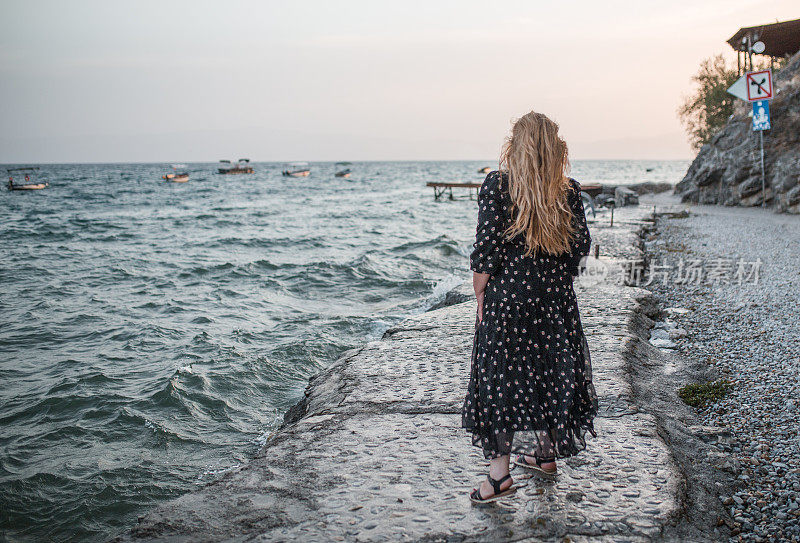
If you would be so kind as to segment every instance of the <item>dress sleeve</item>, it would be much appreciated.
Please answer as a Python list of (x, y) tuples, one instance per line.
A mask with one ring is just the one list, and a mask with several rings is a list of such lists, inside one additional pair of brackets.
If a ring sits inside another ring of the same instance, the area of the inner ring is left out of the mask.
[(503, 236), (505, 227), (500, 185), (500, 172), (490, 172), (483, 183), (479, 192), (478, 203), (478, 221), (476, 238), (470, 258), (470, 269), (476, 272), (481, 273), (495, 274), (501, 265), (504, 241)]
[(573, 219), (576, 229), (570, 244), (569, 264), (570, 272), (573, 276), (577, 276), (579, 272), (579, 267), (581, 259), (590, 253), (591, 239), (586, 220), (582, 200), (580, 195), (581, 189), (580, 185), (575, 179), (570, 179), (571, 189), (569, 193), (570, 204), (573, 214)]

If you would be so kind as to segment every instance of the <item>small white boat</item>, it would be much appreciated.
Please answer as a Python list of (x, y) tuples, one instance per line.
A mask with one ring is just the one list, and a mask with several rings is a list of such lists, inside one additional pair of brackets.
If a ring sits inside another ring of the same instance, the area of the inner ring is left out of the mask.
[[(40, 168), (37, 167), (25, 167), (21, 168), (16, 168), (6, 169), (9, 175), (8, 184), (8, 190), (21, 191), (40, 190), (48, 187), (50, 183), (44, 182), (38, 182), (31, 179), (32, 173)], [(18, 172), (22, 172), (17, 175), (23, 175), (23, 181), (14, 182), (14, 175)]]
[(250, 174), (254, 173), (254, 169), (249, 164), (250, 160), (246, 158), (239, 159), (234, 165), (230, 160), (220, 160), (220, 163), (229, 165), (227, 166), (217, 168), (219, 174)]
[(189, 173), (168, 173), (161, 178), (167, 181), (177, 183), (183, 183), (189, 180)]
[(296, 162), (294, 163), (290, 163), (284, 166), (282, 173), (283, 176), (294, 177), (308, 177), (310, 174), (310, 168), (307, 162)]
[(184, 171), (185, 172), (179, 172), (178, 169), (182, 169), (186, 167), (183, 165), (172, 165), (173, 173), (168, 173), (163, 176), (162, 175), (162, 179), (169, 182), (180, 183), (186, 183), (189, 179), (189, 173)]

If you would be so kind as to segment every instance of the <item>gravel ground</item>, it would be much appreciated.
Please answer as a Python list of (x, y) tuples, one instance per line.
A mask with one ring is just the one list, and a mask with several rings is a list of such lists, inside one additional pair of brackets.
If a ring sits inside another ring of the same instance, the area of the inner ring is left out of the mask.
[[(800, 443), (797, 436), (800, 419), (800, 330), (798, 314), (800, 307), (800, 217), (776, 214), (758, 209), (690, 205), (688, 218), (659, 217), (657, 230), (645, 244), (651, 266), (666, 266), (648, 287), (670, 309), (666, 325), (652, 332), (651, 343), (664, 348), (673, 348), (688, 357), (704, 360), (734, 385), (729, 395), (699, 412), (704, 424), (730, 428), (734, 441), (719, 447), (736, 459), (740, 490), (729, 496), (720, 496), (742, 531), (731, 541), (800, 541)], [(684, 276), (690, 260), (699, 259), (703, 277), (698, 281), (677, 283), (680, 259), (684, 259)], [(759, 258), (761, 262), (758, 279), (748, 275)], [(744, 269), (741, 285), (736, 275), (741, 258)], [(717, 275), (717, 285), (710, 280)]]

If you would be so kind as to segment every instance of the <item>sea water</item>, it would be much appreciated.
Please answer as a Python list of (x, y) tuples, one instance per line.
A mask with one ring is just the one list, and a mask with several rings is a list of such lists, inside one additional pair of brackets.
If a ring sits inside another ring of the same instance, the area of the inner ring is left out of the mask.
[[(103, 540), (127, 529), (152, 506), (196, 488), (247, 461), (282, 420), (282, 414), (301, 397), (308, 378), (346, 350), (380, 337), (385, 329), (409, 315), (424, 311), (469, 277), (468, 257), (475, 230), (476, 202), (468, 199), (435, 201), (426, 181), (481, 182), (484, 176), (476, 172), (489, 162), (355, 162), (351, 179), (335, 178), (333, 163), (314, 163), (309, 178), (282, 178), (279, 164), (255, 163), (253, 175), (217, 175), (215, 164), (189, 164), (190, 182), (178, 185), (160, 180), (171, 169), (165, 164), (43, 165), (38, 173), (51, 184), (43, 192), (0, 192), (0, 535), (10, 540)], [(646, 181), (679, 182), (689, 163), (684, 161), (576, 161), (571, 172), (579, 181), (624, 184)]]

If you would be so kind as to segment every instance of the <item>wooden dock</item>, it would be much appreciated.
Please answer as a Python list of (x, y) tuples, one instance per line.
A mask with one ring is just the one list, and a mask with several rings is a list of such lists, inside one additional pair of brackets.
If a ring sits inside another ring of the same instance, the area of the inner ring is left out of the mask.
[[(438, 200), (447, 194), (450, 200), (454, 200), (453, 192), (453, 188), (461, 189), (466, 188), (468, 191), (470, 199), (477, 199), (478, 193), (482, 183), (453, 183), (433, 182), (429, 182), (425, 185), (434, 189), (434, 194), (435, 200)], [(473, 190), (474, 192), (474, 198), (473, 195)]]
[[(433, 188), (435, 200), (439, 200), (446, 195), (450, 200), (454, 200), (453, 189), (467, 189), (468, 193), (469, 199), (477, 199), (478, 194), (482, 183), (462, 183), (440, 182), (429, 182), (425, 185)], [(594, 205), (593, 198), (602, 192), (602, 185), (594, 183), (590, 184), (588, 183), (581, 186), (583, 192), (591, 197), (592, 206)]]

